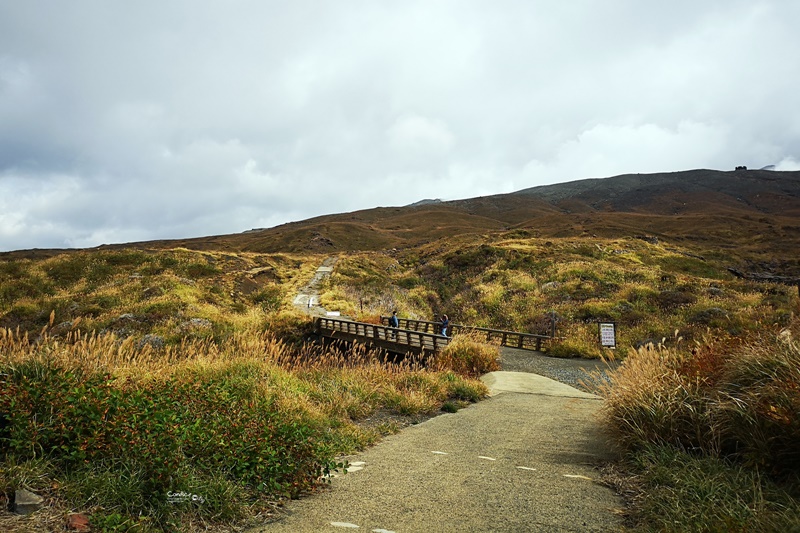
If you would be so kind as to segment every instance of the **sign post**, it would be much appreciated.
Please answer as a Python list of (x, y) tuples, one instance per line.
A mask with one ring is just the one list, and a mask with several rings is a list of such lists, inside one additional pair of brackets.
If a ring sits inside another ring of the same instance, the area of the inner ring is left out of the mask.
[(613, 322), (599, 322), (599, 337), (601, 346), (612, 349), (616, 349), (616, 324)]

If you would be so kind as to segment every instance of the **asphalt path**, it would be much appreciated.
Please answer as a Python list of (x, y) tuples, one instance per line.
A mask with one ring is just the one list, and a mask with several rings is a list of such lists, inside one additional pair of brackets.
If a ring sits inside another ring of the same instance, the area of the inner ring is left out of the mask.
[(539, 375), (520, 372), (493, 372), (483, 377), (493, 396), (456, 413), (440, 415), (385, 439), (380, 444), (349, 458), (350, 471), (333, 478), (330, 489), (303, 499), (289, 502), (280, 518), (251, 532), (318, 532), (356, 530), (375, 532), (587, 532), (621, 531), (620, 501), (613, 491), (599, 483), (598, 466), (613, 458), (613, 452), (604, 439), (596, 416), (602, 402), (597, 396)]

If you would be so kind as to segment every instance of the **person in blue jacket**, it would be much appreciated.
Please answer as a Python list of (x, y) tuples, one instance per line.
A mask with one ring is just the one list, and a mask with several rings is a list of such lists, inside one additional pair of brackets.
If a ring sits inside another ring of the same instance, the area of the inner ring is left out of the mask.
[[(399, 326), (399, 321), (397, 315), (397, 311), (393, 311), (392, 315), (389, 319), (389, 326), (394, 329), (396, 330)], [(396, 336), (396, 331), (393, 331), (392, 334), (393, 337)]]
[(447, 335), (447, 330), (449, 326), (449, 319), (447, 315), (445, 314), (446, 315), (442, 315), (441, 324), (441, 334), (446, 337)]

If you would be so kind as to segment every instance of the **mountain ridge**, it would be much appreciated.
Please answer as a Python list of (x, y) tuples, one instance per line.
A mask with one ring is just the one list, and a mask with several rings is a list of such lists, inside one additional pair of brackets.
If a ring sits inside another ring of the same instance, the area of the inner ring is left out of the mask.
[[(378, 207), (350, 212), (324, 215), (267, 228), (226, 235), (103, 245), (98, 249), (139, 248), (183, 248), (240, 252), (331, 252), (379, 250), (415, 246), (459, 234), (480, 234), (516, 230), (529, 231), (531, 236), (551, 238), (591, 235), (615, 238), (645, 233), (671, 239), (723, 247), (744, 246), (763, 253), (778, 245), (780, 249), (800, 249), (800, 171), (737, 170), (733, 171), (697, 169), (677, 172), (646, 174), (626, 174), (605, 178), (594, 178), (527, 188), (516, 192), (449, 201), (423, 201), (400, 207)], [(48, 255), (66, 250), (24, 250), (4, 253), (0, 257)]]

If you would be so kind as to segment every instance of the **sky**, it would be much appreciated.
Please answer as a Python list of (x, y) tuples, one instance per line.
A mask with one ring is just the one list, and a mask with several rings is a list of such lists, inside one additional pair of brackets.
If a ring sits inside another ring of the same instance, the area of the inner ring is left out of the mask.
[(796, 0), (283, 0), (74, 0), (0, 0), (0, 251), (36, 248), (85, 248), (103, 244), (236, 233), (322, 215), (383, 206), (399, 206), (430, 198), (449, 200), (510, 192), (540, 185), (623, 174), (776, 165), (777, 170), (800, 170), (800, 3)]

